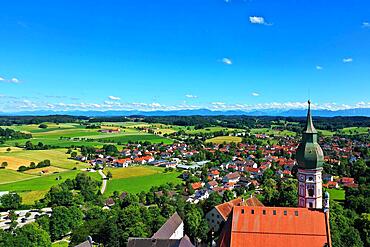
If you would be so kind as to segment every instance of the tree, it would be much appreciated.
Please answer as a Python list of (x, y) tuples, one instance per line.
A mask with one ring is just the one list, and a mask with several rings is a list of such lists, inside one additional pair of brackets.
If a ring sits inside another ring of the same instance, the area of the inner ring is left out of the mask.
[(114, 176), (112, 174), (111, 171), (108, 171), (107, 174), (107, 178), (110, 179)]
[(71, 152), (70, 156), (72, 157), (70, 158), (75, 158), (77, 156), (77, 152), (73, 151), (74, 152)]
[(232, 191), (228, 190), (226, 190), (225, 192), (224, 190), (223, 197), (223, 202), (227, 202), (233, 200), (234, 198), (234, 193)]
[(51, 246), (51, 241), (50, 237), (46, 231), (42, 229), (35, 223), (29, 223), (31, 224), (27, 224), (22, 227), (15, 230), (15, 236), (17, 237), (13, 237), (13, 245), (11, 246), (28, 247), (47, 247)]
[(2, 161), (1, 167), (5, 168), (9, 165), (8, 164), (5, 160), (3, 163)]
[(83, 215), (80, 208), (73, 206), (69, 208), (68, 208), (64, 206), (57, 206), (59, 207), (54, 207), (53, 210), (52, 214), (50, 218), (50, 235), (52, 240), (54, 241), (60, 239), (64, 236), (74, 228), (82, 224)]
[(49, 127), (45, 124), (41, 124), (37, 127), (44, 129), (48, 128)]
[(1, 207), (7, 210), (13, 209), (17, 209), (21, 206), (22, 200), (22, 198), (16, 193), (8, 193), (10, 194), (6, 194), (1, 197), (0, 196), (0, 201)]
[(203, 207), (203, 212), (206, 213), (210, 211), (211, 209), (217, 205), (221, 204), (224, 198), (217, 193), (211, 193), (209, 197), (209, 198), (206, 199), (204, 204)]

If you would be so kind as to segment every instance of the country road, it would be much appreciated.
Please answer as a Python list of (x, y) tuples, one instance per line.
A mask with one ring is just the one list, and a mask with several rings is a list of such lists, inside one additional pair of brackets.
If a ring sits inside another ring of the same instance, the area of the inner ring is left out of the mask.
[(102, 195), (105, 191), (107, 182), (106, 177), (106, 176), (103, 172), (102, 170), (98, 170), (99, 174), (102, 176), (103, 182), (101, 189), (101, 193)]

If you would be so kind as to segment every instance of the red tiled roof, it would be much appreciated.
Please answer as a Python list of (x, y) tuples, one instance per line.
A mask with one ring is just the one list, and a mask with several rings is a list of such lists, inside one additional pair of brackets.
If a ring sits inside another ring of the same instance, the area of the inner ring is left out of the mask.
[[(330, 233), (328, 224), (328, 219), (322, 211), (303, 208), (273, 207), (258, 207), (236, 206), (233, 211), (230, 235), (230, 246), (235, 247), (247, 246), (262, 247), (276, 247), (285, 246), (283, 247), (296, 246), (300, 247), (307, 246), (324, 246), (330, 238)], [(227, 239), (224, 235), (221, 239)]]
[(194, 182), (196, 183), (192, 183), (191, 185), (194, 190), (196, 190), (202, 188), (202, 183), (200, 182)]

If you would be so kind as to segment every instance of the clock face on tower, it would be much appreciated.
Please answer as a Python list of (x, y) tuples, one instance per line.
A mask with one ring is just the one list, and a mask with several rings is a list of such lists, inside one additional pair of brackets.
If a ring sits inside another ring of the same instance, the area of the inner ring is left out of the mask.
[(305, 181), (305, 176), (300, 174), (298, 178), (300, 182), (301, 180), (301, 182)]

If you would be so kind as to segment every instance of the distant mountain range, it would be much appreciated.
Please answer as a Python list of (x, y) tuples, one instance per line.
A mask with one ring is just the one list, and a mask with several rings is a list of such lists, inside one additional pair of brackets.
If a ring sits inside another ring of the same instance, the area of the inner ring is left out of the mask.
[[(34, 115), (34, 116), (57, 115), (85, 116), (92, 117), (130, 116), (134, 115), (147, 116), (190, 116), (194, 115), (209, 116), (225, 115), (229, 116), (234, 115), (261, 116), (272, 116), (295, 117), (301, 117), (306, 115), (307, 111), (306, 109), (283, 110), (279, 109), (272, 109), (248, 111), (237, 110), (219, 111), (214, 111), (207, 109), (189, 109), (189, 110), (157, 111), (139, 111), (135, 110), (131, 111), (80, 111), (73, 111), (27, 111), (10, 113), (0, 112), (0, 115), (5, 116), (29, 116)], [(313, 116), (329, 117), (342, 116), (363, 116), (370, 117), (370, 108), (353, 108), (355, 109), (350, 109), (334, 111), (328, 110), (313, 110), (312, 112)]]

